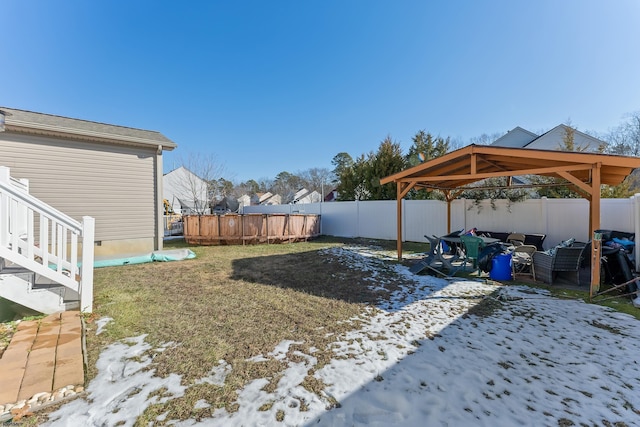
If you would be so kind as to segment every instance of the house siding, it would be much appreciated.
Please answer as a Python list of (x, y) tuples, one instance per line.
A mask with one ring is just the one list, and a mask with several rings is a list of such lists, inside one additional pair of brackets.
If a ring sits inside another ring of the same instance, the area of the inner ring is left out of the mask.
[[(157, 226), (155, 213), (157, 192), (156, 183), (157, 162), (156, 149), (98, 143), (4, 132), (0, 136), (0, 164), (10, 167), (12, 176), (16, 178), (28, 178), (30, 187), (30, 193), (80, 222), (85, 214), (96, 219), (95, 241), (122, 241), (116, 252), (122, 253), (127, 252), (133, 253), (153, 249), (156, 241)], [(100, 249), (96, 247), (96, 253), (100, 255)], [(128, 252), (126, 241), (130, 243)]]

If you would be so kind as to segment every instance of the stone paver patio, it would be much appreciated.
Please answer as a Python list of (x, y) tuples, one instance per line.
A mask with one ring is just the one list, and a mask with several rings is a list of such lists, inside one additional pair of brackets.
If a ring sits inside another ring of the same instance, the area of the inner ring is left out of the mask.
[(40, 320), (24, 321), (17, 325), (17, 329), (8, 347), (0, 360), (0, 405), (7, 406), (23, 401), (29, 404), (29, 400), (38, 395), (40, 404), (59, 399), (53, 396), (55, 392), (69, 386), (82, 386), (84, 382), (84, 368), (81, 319), (79, 311), (67, 311), (50, 315)]

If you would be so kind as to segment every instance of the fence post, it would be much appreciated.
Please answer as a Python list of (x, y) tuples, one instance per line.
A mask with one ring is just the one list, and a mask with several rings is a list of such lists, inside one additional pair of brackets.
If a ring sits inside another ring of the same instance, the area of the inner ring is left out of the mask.
[(322, 227), (323, 209), (323, 204), (325, 204), (321, 202), (319, 208), (319, 234), (322, 235), (323, 227)]
[(541, 200), (540, 205), (540, 213), (541, 223), (542, 233), (548, 236), (549, 235), (548, 222), (548, 200), (546, 196), (542, 196), (540, 200)]
[(88, 216), (83, 216), (82, 255), (81, 281), (80, 286), (80, 308), (81, 312), (91, 313), (93, 300), (93, 281), (94, 257), (95, 218)]
[(356, 212), (356, 236), (354, 237), (360, 237), (360, 225), (359, 227), (360, 221), (360, 213), (359, 200), (357, 199), (355, 200)]

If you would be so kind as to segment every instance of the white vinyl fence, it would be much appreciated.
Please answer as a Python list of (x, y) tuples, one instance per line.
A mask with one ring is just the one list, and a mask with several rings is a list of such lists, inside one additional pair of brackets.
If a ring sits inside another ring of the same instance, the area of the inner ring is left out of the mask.
[[(506, 200), (497, 200), (492, 208), (490, 201), (484, 201), (478, 206), (471, 200), (458, 199), (452, 202), (452, 231), (473, 228), (480, 230), (502, 232), (541, 233), (547, 235), (544, 244), (545, 249), (571, 237), (584, 242), (589, 241), (589, 202), (584, 199), (553, 199), (541, 198), (511, 204)], [(321, 234), (344, 237), (359, 237), (390, 240), (396, 240), (396, 201), (355, 201), (345, 202), (260, 206), (245, 206), (243, 213), (304, 213), (321, 215)], [(429, 200), (403, 200), (403, 230), (402, 241), (426, 242), (424, 235), (442, 235), (447, 233), (447, 210), (445, 202)], [(601, 199), (601, 228), (636, 233), (636, 241), (640, 241), (640, 193), (626, 199)], [(640, 255), (640, 251), (636, 251), (636, 256)]]

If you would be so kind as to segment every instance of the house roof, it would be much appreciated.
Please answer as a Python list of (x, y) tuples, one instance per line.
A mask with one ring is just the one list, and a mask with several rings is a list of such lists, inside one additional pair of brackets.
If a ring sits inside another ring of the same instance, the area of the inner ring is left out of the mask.
[(163, 174), (164, 177), (170, 177), (174, 175), (178, 176), (183, 177), (186, 175), (190, 178), (201, 181), (205, 184), (205, 180), (201, 178), (196, 174), (187, 168), (183, 166), (179, 166), (178, 168), (175, 168), (168, 172)]
[(561, 124), (540, 135), (533, 133), (518, 126), (499, 138), (490, 145), (494, 146), (519, 148), (554, 150), (561, 149), (563, 145), (563, 139), (566, 132), (570, 128), (573, 132), (573, 136), (575, 147), (582, 147), (584, 151), (597, 151), (605, 142), (599, 139), (563, 124)]
[(517, 127), (508, 132), (504, 135), (496, 140), (490, 145), (508, 147), (521, 148), (525, 146), (538, 137), (538, 135), (534, 133), (522, 128), (518, 126)]
[(573, 133), (573, 141), (576, 148), (580, 147), (582, 151), (597, 151), (605, 142), (599, 139), (569, 127), (567, 125), (561, 124), (546, 132), (527, 144), (524, 148), (544, 149), (557, 150), (563, 148), (563, 139), (568, 129), (571, 129)]
[(161, 146), (163, 150), (173, 150), (178, 145), (159, 132), (101, 123), (59, 116), (4, 107), (0, 107), (0, 112), (4, 113), (6, 131), (19, 133), (36, 134), (114, 144), (157, 147)]

